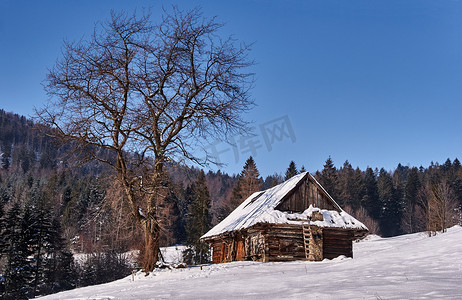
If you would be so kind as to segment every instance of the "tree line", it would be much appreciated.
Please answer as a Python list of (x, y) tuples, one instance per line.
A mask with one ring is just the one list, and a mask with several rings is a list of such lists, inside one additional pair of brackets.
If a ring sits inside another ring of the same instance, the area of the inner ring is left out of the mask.
[[(14, 262), (26, 266), (19, 268), (24, 271), (27, 289), (18, 292), (30, 296), (98, 282), (127, 274), (128, 262), (123, 259), (123, 253), (133, 249), (142, 249), (143, 232), (136, 225), (124, 198), (123, 187), (113, 180), (112, 174), (108, 168), (96, 162), (83, 165), (78, 164), (72, 146), (54, 143), (51, 138), (34, 129), (34, 121), (0, 110), (1, 140), (0, 196), (2, 208), (2, 257), (0, 261), (0, 272), (3, 292), (12, 289)], [(366, 224), (372, 232), (387, 236), (422, 231), (438, 231), (460, 221), (460, 210), (462, 190), (462, 170), (458, 159), (448, 160), (443, 164), (433, 163), (426, 168), (399, 165), (395, 170), (353, 168), (347, 161), (338, 169), (329, 156), (323, 168), (314, 174), (317, 179), (343, 208)], [(199, 237), (224, 218), (253, 192), (269, 188), (305, 170), (303, 165), (299, 170), (294, 161), (290, 162), (286, 170), (263, 178), (260, 174), (255, 160), (250, 156), (239, 174), (233, 175), (174, 164), (167, 164), (168, 176), (163, 185), (168, 192), (163, 202), (159, 204), (160, 246), (185, 244), (190, 246), (184, 258), (193, 265), (207, 262), (208, 247), (199, 241)], [(70, 282), (54, 283), (51, 266), (65, 263), (73, 271)], [(53, 241), (37, 242), (44, 230), (53, 230), (46, 237), (53, 237)], [(80, 264), (70, 258), (70, 254), (84, 253), (86, 258)], [(117, 272), (105, 270), (108, 265), (120, 266)], [(7, 251), (8, 247), (22, 252)], [(6, 233), (7, 228), (17, 230)], [(55, 261), (46, 261), (54, 257)], [(103, 263), (112, 260), (111, 264)]]
[(331, 158), (329, 156), (322, 170), (315, 173), (317, 179), (340, 205), (360, 219), (365, 221), (371, 231), (386, 236), (392, 236), (401, 234), (418, 232), (427, 230), (431, 232), (444, 231), (447, 227), (461, 223), (462, 187), (462, 171), (459, 161), (456, 157), (453, 162), (448, 158), (443, 165), (432, 162), (428, 168), (404, 166), (400, 164), (393, 171), (387, 171), (383, 168), (374, 170), (369, 167), (365, 170), (353, 169), (351, 165), (347, 160), (340, 169), (335, 167)]

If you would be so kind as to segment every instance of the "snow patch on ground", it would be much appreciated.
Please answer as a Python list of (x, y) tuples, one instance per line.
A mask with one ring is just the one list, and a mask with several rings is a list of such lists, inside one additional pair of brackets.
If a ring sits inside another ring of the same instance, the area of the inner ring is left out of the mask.
[(165, 269), (156, 271), (147, 276), (139, 273), (111, 283), (78, 289), (47, 296), (39, 299), (172, 299), (300, 299), (304, 298), (315, 299), (462, 299), (462, 228), (456, 225), (443, 234), (431, 237), (424, 233), (411, 234), (390, 238), (383, 238), (372, 236), (354, 244), (354, 258), (339, 257), (333, 260), (326, 260), (319, 262), (308, 262), (304, 261), (267, 263), (253, 262), (238, 262), (190, 267), (186, 269)]
[(171, 264), (178, 264), (183, 262), (183, 251), (187, 249), (187, 246), (181, 245), (176, 245), (174, 246), (166, 247), (162, 247), (160, 250), (163, 257), (166, 263)]

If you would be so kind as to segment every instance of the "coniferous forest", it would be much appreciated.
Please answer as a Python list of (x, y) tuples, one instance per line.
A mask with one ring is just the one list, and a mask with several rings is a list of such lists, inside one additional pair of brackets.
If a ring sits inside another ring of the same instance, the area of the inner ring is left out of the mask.
[[(83, 164), (85, 153), (75, 151), (71, 143), (58, 143), (46, 133), (53, 129), (37, 126), (25, 117), (0, 110), (0, 293), (4, 299), (25, 299), (86, 285), (110, 281), (128, 275), (135, 266), (125, 253), (142, 248), (142, 235), (124, 199), (124, 194), (109, 168), (94, 161)], [(462, 168), (458, 158), (449, 158), (440, 164), (436, 162), (426, 166), (404, 166), (400, 164), (393, 170), (354, 168), (348, 161), (338, 165), (329, 156), (322, 170), (309, 170), (337, 202), (347, 211), (363, 222), (372, 233), (389, 236), (422, 231), (437, 232), (455, 224), (461, 224), (462, 188)], [(289, 161), (287, 170), (274, 170), (275, 174), (262, 179), (254, 160), (251, 156), (246, 162), (241, 173), (237, 175), (203, 170), (170, 163), (167, 167), (169, 177), (163, 183), (169, 192), (159, 207), (160, 246), (180, 244), (189, 245), (184, 257), (189, 264), (198, 264), (207, 262), (208, 247), (199, 242), (199, 237), (225, 217), (253, 192), (271, 187), (305, 170), (302, 165), (299, 169), (294, 161)]]

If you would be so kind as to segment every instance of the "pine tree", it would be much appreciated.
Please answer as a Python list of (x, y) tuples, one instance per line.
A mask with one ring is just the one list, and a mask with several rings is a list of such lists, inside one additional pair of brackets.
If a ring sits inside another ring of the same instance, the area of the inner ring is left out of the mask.
[(52, 288), (52, 293), (73, 288), (77, 285), (77, 267), (75, 264), (72, 253), (66, 248), (65, 241), (62, 237), (62, 229), (60, 221), (58, 218), (54, 218), (51, 223), (53, 228), (50, 232), (49, 244), (47, 248), (47, 258), (45, 261), (45, 266), (44, 271), (46, 280), (45, 284), (48, 288)]
[(239, 175), (238, 180), (236, 185), (233, 189), (232, 195), (230, 203), (227, 208), (228, 214), (233, 210), (253, 193), (261, 190), (262, 182), (262, 178), (261, 178), (255, 162), (251, 155), (245, 163), (243, 169)]
[(2, 299), (5, 291), (5, 281), (3, 276), (2, 275), (2, 264), (3, 260), (2, 259), (6, 254), (7, 245), (7, 241), (5, 238), (5, 230), (4, 207), (3, 200), (2, 202), (0, 198), (0, 299)]
[(396, 195), (396, 191), (393, 186), (392, 177), (382, 168), (380, 171), (377, 181), (377, 186), (380, 200), (382, 207), (382, 212), (379, 221), (380, 227), (382, 232), (384, 236), (392, 236), (396, 235), (400, 233), (400, 225), (401, 221), (402, 209), (398, 198)]
[(353, 182), (354, 182), (353, 187), (352, 195), (353, 199), (352, 206), (355, 210), (360, 208), (362, 205), (362, 201), (364, 197), (365, 193), (365, 187), (362, 170), (361, 172), (358, 166), (355, 170)]
[(298, 169), (297, 171), (296, 165), (294, 161), (291, 161), (289, 165), (289, 166), (286, 171), (284, 180), (287, 180), (294, 176), (298, 174)]
[(355, 210), (357, 208), (355, 200), (353, 194), (354, 185), (355, 181), (355, 176), (354, 178), (355, 173), (351, 165), (347, 160), (339, 171), (338, 180), (339, 196), (337, 200), (339, 204), (344, 206), (348, 206)]
[(421, 183), (419, 177), (419, 173), (418, 169), (414, 167), (410, 169), (407, 175), (404, 191), (404, 202), (403, 213), (402, 228), (405, 233), (411, 233), (419, 231), (424, 228), (419, 224), (417, 219), (416, 214), (419, 209), (419, 204), (418, 197), (419, 191), (421, 187)]
[(57, 267), (60, 254), (65, 251), (64, 240), (62, 237), (62, 232), (60, 223), (58, 219), (53, 219), (48, 211), (43, 208), (39, 208), (37, 215), (36, 229), (37, 235), (35, 242), (35, 267), (34, 271), (35, 275), (34, 288), (34, 294), (45, 294), (62, 290), (56, 283), (61, 280), (59, 272), (61, 271)]
[(4, 233), (4, 237), (8, 244), (7, 247), (7, 260), (4, 273), (5, 281), (5, 288), (4, 299), (27, 299), (31, 292), (30, 285), (32, 268), (29, 260), (30, 250), (28, 246), (28, 240), (30, 236), (28, 229), (29, 224), (27, 224), (28, 219), (28, 215), (22, 217), (20, 205), (17, 201), (10, 209), (7, 214), (6, 220), (6, 229)]
[(455, 194), (460, 206), (461, 206), (462, 209), (462, 170), (460, 167), (460, 163), (458, 159), (456, 158), (448, 169), (446, 173), (446, 180), (454, 194)]
[(459, 169), (461, 165), (460, 160), (459, 162), (458, 158), (455, 158), (453, 162), (453, 169), (457, 172)]
[(324, 165), (324, 169), (320, 172), (316, 172), (316, 176), (318, 181), (331, 196), (334, 200), (338, 200), (338, 182), (337, 169), (336, 169), (330, 156), (329, 156)]
[(5, 227), (4, 210), (4, 205), (0, 198), (0, 263), (1, 263), (3, 255), (6, 253), (6, 245), (7, 245), (4, 234)]
[(369, 166), (366, 170), (364, 177), (364, 196), (362, 200), (362, 206), (365, 207), (368, 213), (374, 220), (378, 221), (381, 215), (382, 206), (380, 202), (377, 185), (376, 177), (373, 170)]
[(186, 252), (186, 257), (189, 257), (190, 263), (201, 264), (207, 262), (209, 258), (208, 257), (209, 249), (208, 245), (200, 240), (200, 237), (208, 231), (211, 227), (211, 216), (209, 212), (210, 208), (210, 196), (206, 181), (204, 172), (201, 170), (196, 181), (193, 184), (191, 188), (192, 200), (189, 206), (186, 231), (187, 231), (187, 243), (191, 250)]
[(267, 176), (262, 184), (261, 189), (264, 190), (271, 188), (283, 182), (283, 179), (281, 175), (275, 173), (275, 174)]
[(240, 174), (240, 179), (239, 177), (241, 191), (240, 192), (241, 199), (244, 200), (252, 194), (257, 191), (261, 190), (262, 180), (260, 174), (258, 170), (255, 162), (251, 155), (245, 163), (244, 167)]

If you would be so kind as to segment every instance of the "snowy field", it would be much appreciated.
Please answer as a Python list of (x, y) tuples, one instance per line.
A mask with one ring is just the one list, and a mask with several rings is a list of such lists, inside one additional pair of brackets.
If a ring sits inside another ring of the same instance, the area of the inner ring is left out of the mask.
[(131, 276), (111, 283), (78, 289), (47, 296), (39, 299), (96, 299), (100, 300), (111, 299), (288, 299), (462, 299), (462, 228), (457, 226), (449, 229), (447, 233), (430, 237), (422, 233), (389, 238), (370, 237), (364, 241), (354, 244), (354, 259), (337, 259), (318, 262), (263, 263), (251, 262), (241, 262), (194, 267), (186, 269), (166, 270), (155, 272), (146, 277), (141, 273), (135, 275), (133, 281)]

